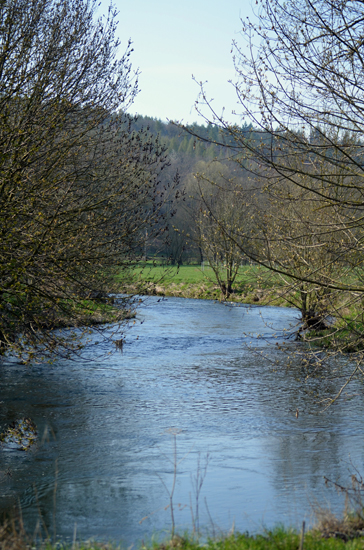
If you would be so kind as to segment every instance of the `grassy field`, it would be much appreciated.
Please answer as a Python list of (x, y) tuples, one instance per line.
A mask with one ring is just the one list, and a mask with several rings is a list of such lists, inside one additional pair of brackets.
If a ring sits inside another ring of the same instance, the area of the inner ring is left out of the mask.
[[(168, 266), (154, 266), (151, 262), (147, 262), (138, 266), (134, 271), (135, 276), (140, 276), (145, 280), (163, 280), (164, 283), (174, 283), (178, 284), (183, 283), (187, 284), (204, 283), (209, 282), (212, 284), (216, 284), (215, 276), (212, 268), (206, 264), (203, 268), (200, 264), (196, 265)], [(238, 288), (251, 284), (260, 279), (263, 285), (263, 272), (266, 276), (269, 270), (264, 270), (260, 266), (252, 265), (245, 265), (240, 268), (234, 286)]]
[[(143, 294), (151, 294), (192, 298), (223, 300), (224, 297), (218, 285), (212, 267), (199, 265), (167, 266), (153, 265), (151, 261), (138, 265), (130, 274), (132, 282), (129, 290)], [(241, 267), (233, 286), (234, 292), (230, 295), (229, 300), (247, 303), (261, 302), (265, 304), (272, 303), (276, 305), (287, 305), (283, 295), (277, 292), (279, 285), (276, 277), (260, 266), (245, 265)]]

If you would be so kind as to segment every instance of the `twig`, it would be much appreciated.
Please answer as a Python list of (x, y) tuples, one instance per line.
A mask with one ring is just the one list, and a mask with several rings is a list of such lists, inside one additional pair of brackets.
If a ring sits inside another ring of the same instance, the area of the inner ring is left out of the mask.
[(303, 550), (304, 539), (305, 529), (305, 521), (303, 521), (302, 524), (301, 536), (300, 541), (299, 550)]

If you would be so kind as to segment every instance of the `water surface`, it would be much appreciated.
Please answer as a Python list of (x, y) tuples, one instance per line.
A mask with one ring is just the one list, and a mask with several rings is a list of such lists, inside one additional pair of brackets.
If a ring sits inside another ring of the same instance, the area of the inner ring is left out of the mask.
[[(363, 426), (364, 403), (362, 387), (357, 381), (334, 407), (324, 412), (318, 398), (332, 395), (342, 382), (335, 371), (326, 382), (320, 375), (306, 380), (307, 372), (300, 358), (291, 360), (275, 343), (288, 342), (291, 349), (304, 350), (289, 337), (298, 321), (298, 311), (282, 308), (234, 307), (214, 302), (173, 298), (163, 299), (152, 297), (139, 307), (137, 323), (127, 333), (123, 352), (100, 361), (111, 344), (104, 343), (90, 349), (86, 361), (58, 361), (52, 365), (24, 366), (9, 360), (0, 365), (0, 427), (22, 416), (30, 416), (38, 426), (41, 439), (36, 449), (28, 453), (1, 451), (0, 456), (0, 473), (9, 469), (11, 475), (0, 478), (0, 509), (4, 510), (19, 502), (26, 525), (32, 530), (41, 516), (42, 527), (61, 537), (72, 539), (75, 529), (79, 538), (112, 539), (130, 544), (171, 527), (167, 490), (173, 482), (173, 438), (176, 433), (178, 459), (177, 484), (174, 498), (176, 523), (180, 528), (191, 527), (191, 505), (196, 516), (196, 476), (208, 464), (198, 504), (201, 528), (229, 530), (234, 522), (237, 530), (254, 532), (278, 523), (299, 526), (303, 519), (310, 521), (313, 504), (325, 505), (329, 499), (334, 512), (344, 504), (339, 496), (325, 488), (323, 477), (346, 480), (355, 466), (362, 468), (364, 451)], [(329, 365), (324, 375), (331, 374)]]

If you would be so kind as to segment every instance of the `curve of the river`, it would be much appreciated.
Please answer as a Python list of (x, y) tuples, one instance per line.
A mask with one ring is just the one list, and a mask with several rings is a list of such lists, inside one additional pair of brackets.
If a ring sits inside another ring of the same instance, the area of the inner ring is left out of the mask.
[[(233, 524), (241, 531), (258, 531), (278, 523), (299, 526), (303, 519), (310, 521), (313, 505), (325, 506), (329, 501), (335, 512), (344, 505), (339, 496), (325, 488), (323, 477), (346, 480), (355, 466), (362, 468), (364, 450), (363, 421), (364, 404), (362, 387), (357, 381), (334, 407), (325, 412), (319, 400), (333, 394), (342, 381), (334, 372), (327, 381), (320, 375), (309, 379), (300, 359), (291, 358), (275, 344), (292, 341), (290, 335), (299, 321), (297, 311), (283, 308), (235, 307), (209, 301), (151, 297), (139, 307), (137, 323), (127, 333), (123, 351), (101, 361), (96, 353), (108, 352), (106, 342), (91, 348), (85, 361), (58, 361), (54, 364), (27, 367), (9, 359), (0, 364), (0, 428), (20, 417), (30, 417), (38, 425), (40, 442), (31, 452), (0, 451), (0, 511), (20, 502), (24, 520), (29, 529), (33, 529), (41, 513), (43, 528), (64, 538), (98, 538), (132, 543), (171, 527), (168, 492), (173, 480), (173, 434), (177, 434), (178, 471), (174, 499), (176, 524), (180, 529), (191, 528), (191, 505), (196, 516), (196, 474), (203, 475), (208, 453), (208, 465), (198, 501), (200, 526), (211, 531), (229, 530)], [(292, 343), (290, 349), (302, 351), (302, 345)], [(325, 376), (330, 375), (330, 366), (325, 369)]]

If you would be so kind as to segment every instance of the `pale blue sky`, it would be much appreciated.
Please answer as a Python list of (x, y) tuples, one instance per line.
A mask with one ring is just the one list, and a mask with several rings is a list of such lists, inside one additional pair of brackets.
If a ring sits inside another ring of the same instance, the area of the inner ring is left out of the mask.
[[(218, 111), (225, 105), (228, 118), (234, 118), (228, 115), (236, 106), (235, 93), (227, 81), (235, 78), (231, 50), (232, 39), (239, 39), (239, 33), (242, 27), (241, 20), (252, 13), (249, 0), (185, 0), (181, 2), (162, 0), (113, 0), (119, 12), (118, 34), (121, 41), (121, 52), (130, 37), (133, 42), (134, 51), (132, 58), (133, 67), (141, 70), (139, 79), (140, 93), (130, 111), (163, 119), (182, 120), (188, 124), (196, 120), (202, 122), (193, 108), (199, 91), (197, 84), (192, 79), (192, 74), (200, 81), (208, 81), (207, 88), (209, 98), (214, 98), (213, 104)], [(103, 7), (108, 4), (103, 0)]]

